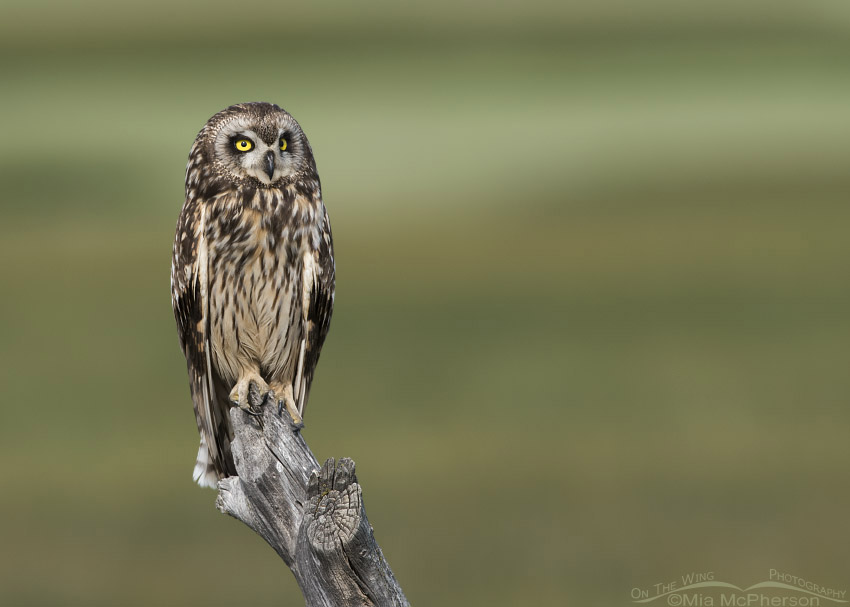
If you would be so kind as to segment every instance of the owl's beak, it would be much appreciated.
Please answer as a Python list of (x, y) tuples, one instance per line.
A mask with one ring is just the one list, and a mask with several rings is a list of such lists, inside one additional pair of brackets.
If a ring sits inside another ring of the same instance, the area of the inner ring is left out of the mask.
[(275, 166), (275, 154), (272, 150), (268, 150), (265, 156), (264, 169), (270, 180), (274, 174)]

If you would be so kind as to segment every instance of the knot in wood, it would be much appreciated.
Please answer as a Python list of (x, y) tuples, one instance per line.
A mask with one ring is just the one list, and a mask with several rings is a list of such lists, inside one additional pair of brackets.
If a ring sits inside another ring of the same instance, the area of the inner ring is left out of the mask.
[(318, 550), (329, 551), (337, 549), (340, 544), (344, 545), (348, 543), (358, 529), (360, 522), (360, 488), (358, 484), (348, 486), (341, 491), (333, 489), (325, 490), (323, 494), (310, 500), (309, 506), (312, 511), (312, 518), (308, 522), (307, 533), (313, 547)]
[(345, 546), (357, 532), (361, 522), (362, 494), (354, 472), (354, 464), (349, 458), (343, 458), (337, 463), (331, 458), (326, 461), (321, 470), (311, 476), (308, 486), (309, 501), (305, 510), (305, 520), (307, 536), (315, 550), (324, 552), (336, 550), (340, 545)]

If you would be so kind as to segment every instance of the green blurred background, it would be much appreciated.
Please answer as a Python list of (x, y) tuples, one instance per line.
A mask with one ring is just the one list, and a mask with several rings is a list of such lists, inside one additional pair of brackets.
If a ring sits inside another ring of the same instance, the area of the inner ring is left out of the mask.
[(208, 117), (234, 102), (264, 100), (281, 104), (299, 120), (313, 144), (334, 229), (338, 274), (336, 310), (312, 393), (304, 434), (319, 459), (346, 455), (356, 459), (370, 521), (407, 595), (415, 605), (627, 605), (632, 590), (703, 569), (742, 587), (764, 580), (772, 567), (836, 588), (850, 588), (850, 442), (849, 308), (850, 6), (845, 2), (680, 2), (382, 3), (135, 3), (4, 0), (0, 22), (2, 126), (0, 256), (0, 383), (5, 398), (0, 416), (0, 605), (298, 605), (302, 598), (288, 570), (256, 535), (214, 509), (214, 494), (191, 483), (197, 435), (169, 300), (170, 250), (190, 144)]

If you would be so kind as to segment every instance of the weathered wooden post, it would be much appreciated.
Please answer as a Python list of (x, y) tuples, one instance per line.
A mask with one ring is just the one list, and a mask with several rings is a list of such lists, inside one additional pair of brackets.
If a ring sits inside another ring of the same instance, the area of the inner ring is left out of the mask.
[(253, 406), (261, 413), (253, 415), (234, 406), (230, 414), (235, 436), (231, 446), (238, 474), (220, 481), (216, 507), (243, 522), (273, 547), (293, 573), (309, 607), (386, 606), (405, 606), (409, 604), (385, 559), (366, 516), (361, 488), (356, 479), (354, 462), (346, 457), (337, 462), (330, 459), (320, 466), (288, 414), (279, 415), (277, 407), (261, 405), (258, 393), (252, 390), (250, 396)]

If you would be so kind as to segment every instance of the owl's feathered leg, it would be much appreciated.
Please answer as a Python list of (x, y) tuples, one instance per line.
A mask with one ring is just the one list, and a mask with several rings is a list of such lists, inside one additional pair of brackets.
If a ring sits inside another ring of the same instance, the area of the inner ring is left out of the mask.
[(271, 388), (277, 400), (278, 410), (279, 416), (285, 408), (296, 426), (303, 426), (303, 420), (297, 409), (293, 394), (293, 387), (291, 383), (284, 384), (277, 382), (272, 382)]

